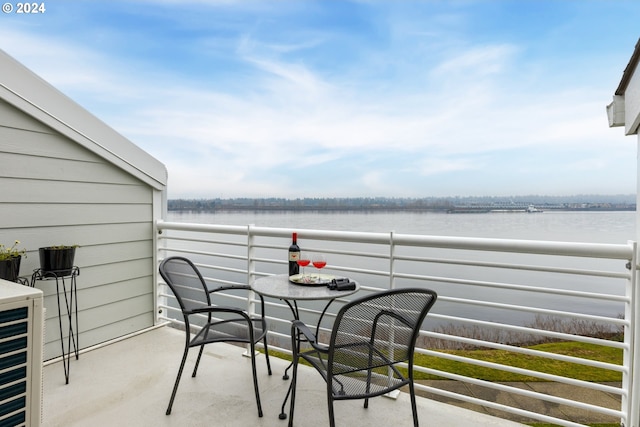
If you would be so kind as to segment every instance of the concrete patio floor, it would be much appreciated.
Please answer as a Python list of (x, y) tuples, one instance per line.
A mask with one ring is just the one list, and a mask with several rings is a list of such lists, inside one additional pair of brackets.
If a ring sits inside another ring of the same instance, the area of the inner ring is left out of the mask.
[[(252, 385), (250, 359), (242, 356), (243, 348), (222, 344), (207, 345), (196, 379), (190, 376), (197, 350), (191, 350), (171, 415), (165, 413), (184, 344), (184, 333), (166, 326), (84, 353), (77, 360), (71, 360), (69, 385), (65, 385), (62, 363), (58, 362), (47, 365), (44, 370), (43, 403), (43, 427), (160, 426), (244, 426), (286, 427), (287, 422), (277, 418), (289, 383), (281, 378), (288, 361), (271, 357), (273, 375), (268, 377), (264, 358), (261, 354), (257, 359), (259, 381), (264, 417), (258, 418)], [(412, 425), (411, 409), (408, 395), (402, 392), (397, 400), (380, 397), (371, 400), (368, 409), (364, 409), (361, 401), (336, 402), (336, 425), (341, 426), (390, 426), (403, 427)], [(422, 426), (491, 427), (517, 427), (521, 424), (422, 398), (418, 398), (419, 419)], [(324, 384), (312, 368), (301, 366), (296, 405), (295, 425), (302, 427), (328, 426), (328, 419)]]

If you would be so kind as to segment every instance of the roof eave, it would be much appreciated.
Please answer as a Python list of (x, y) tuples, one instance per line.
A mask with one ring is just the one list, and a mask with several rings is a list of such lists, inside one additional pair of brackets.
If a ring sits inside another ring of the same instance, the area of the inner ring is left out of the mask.
[(624, 96), (625, 92), (632, 77), (635, 71), (640, 60), (640, 38), (635, 46), (635, 48), (630, 60), (625, 69), (621, 80), (615, 92), (615, 95)]
[(0, 98), (57, 131), (158, 190), (165, 190), (168, 177), (166, 168), (163, 164), (45, 81), (5, 52), (0, 48), (0, 61), (3, 71), (0, 83)]

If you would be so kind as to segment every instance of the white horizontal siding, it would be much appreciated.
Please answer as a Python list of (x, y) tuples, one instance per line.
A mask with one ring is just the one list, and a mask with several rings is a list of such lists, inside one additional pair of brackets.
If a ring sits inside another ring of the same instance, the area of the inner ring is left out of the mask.
[[(25, 155), (21, 154), (1, 153), (3, 162), (2, 176), (29, 179), (41, 179), (61, 181), (74, 181), (78, 182), (128, 184), (140, 185), (141, 183), (129, 175), (124, 174), (112, 165), (94, 162)], [(24, 168), (28, 163), (28, 168)]]
[(79, 298), (86, 302), (82, 305), (85, 309), (89, 309), (136, 297), (145, 296), (148, 292), (147, 288), (148, 273), (151, 266), (151, 261), (147, 260), (137, 260), (124, 263), (123, 273), (118, 277), (116, 281), (108, 283), (101, 283), (99, 279), (105, 277), (110, 267), (103, 267), (91, 268), (87, 273), (91, 276), (86, 278), (90, 282), (95, 286), (83, 288), (80, 293)]
[[(0, 243), (11, 244), (17, 239), (29, 251), (21, 266), (21, 275), (28, 276), (39, 266), (38, 247), (63, 244), (78, 244), (75, 263), (81, 270), (77, 279), (78, 289), (80, 346), (83, 348), (154, 325), (154, 276), (155, 272), (153, 242), (154, 191), (152, 187), (94, 153), (4, 102), (0, 102), (0, 185), (3, 189), (0, 196)], [(47, 309), (45, 347), (45, 360), (61, 355), (55, 281), (38, 281), (35, 285), (45, 293), (44, 304)], [(67, 335), (67, 319), (63, 318), (63, 333)]]
[[(71, 160), (100, 161), (100, 158), (87, 150), (78, 150), (77, 144), (62, 135), (54, 132), (49, 128), (47, 133), (38, 127), (35, 129), (19, 129), (4, 123), (7, 118), (6, 114), (9, 109), (14, 108), (9, 105), (0, 101), (0, 122), (0, 146), (4, 152), (10, 153), (31, 155), (42, 157), (66, 159)], [(21, 122), (27, 119), (22, 117), (29, 117), (21, 113), (20, 115), (10, 114), (12, 120), (20, 118)]]
[(41, 240), (44, 233), (49, 241), (62, 243), (73, 239), (72, 243), (82, 246), (76, 252), (76, 260), (83, 259), (86, 264), (99, 264), (104, 253), (90, 250), (89, 248), (113, 246), (130, 242), (146, 241), (150, 243), (150, 236), (152, 225), (146, 222), (132, 222), (116, 224), (112, 223), (78, 225), (76, 224), (46, 227), (39, 225), (24, 226), (18, 230), (10, 231), (4, 227), (4, 223), (0, 223), (0, 233), (11, 238), (7, 233), (20, 234), (22, 244), (28, 251), (28, 258), (23, 262), (31, 262), (38, 263), (38, 247), (27, 243)]
[[(4, 120), (9, 122), (6, 126), (19, 129), (34, 130), (45, 125), (54, 130), (60, 135), (72, 140), (77, 144), (96, 154), (159, 191), (163, 191), (167, 180), (166, 167), (154, 158), (49, 84), (0, 49), (0, 99), (38, 120), (37, 124), (25, 124), (24, 117), (14, 120), (10, 117)], [(0, 117), (0, 127), (2, 122)]]
[(27, 114), (15, 108), (4, 100), (0, 99), (0, 127), (12, 128), (21, 131), (28, 130), (36, 132), (41, 132), (51, 134), (55, 133), (51, 128), (38, 121), (33, 120), (33, 118)]
[(638, 134), (640, 123), (640, 67), (637, 68), (630, 80), (625, 92), (625, 124), (626, 126), (625, 131), (627, 135)]
[(14, 203), (85, 204), (89, 203), (100, 204), (149, 204), (152, 198), (147, 185), (129, 185), (125, 188), (122, 184), (86, 182), (77, 182), (16, 178), (3, 178), (3, 198)]
[[(89, 316), (81, 312), (79, 318), (80, 329), (79, 342), (82, 349), (146, 328), (153, 320), (152, 310), (148, 310), (139, 314), (132, 314), (137, 312), (138, 307), (147, 303), (148, 299), (144, 297), (137, 297), (94, 309)], [(56, 340), (48, 340), (44, 347), (44, 360), (50, 359), (61, 352), (59, 336), (58, 317), (46, 319), (45, 326), (47, 336), (56, 335)], [(65, 343), (68, 338), (67, 332), (67, 319), (63, 317), (63, 327)], [(106, 320), (101, 322), (94, 322), (97, 317)], [(73, 361), (71, 371), (73, 373)]]
[[(48, 227), (74, 225), (139, 222), (147, 219), (151, 214), (151, 207), (146, 205), (110, 204), (105, 205), (89, 204), (85, 205), (81, 204), (15, 204), (0, 205), (0, 217), (4, 218), (2, 226), (12, 228), (25, 226), (25, 219), (29, 223), (37, 222), (39, 226)], [(16, 217), (15, 212), (22, 212), (20, 216)]]

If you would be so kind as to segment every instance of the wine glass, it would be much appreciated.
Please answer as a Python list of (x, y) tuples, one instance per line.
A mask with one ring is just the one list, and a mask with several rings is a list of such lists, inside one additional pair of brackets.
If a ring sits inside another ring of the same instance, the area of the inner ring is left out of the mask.
[(327, 263), (326, 258), (323, 254), (314, 254), (312, 257), (311, 261), (314, 267), (318, 269), (319, 270), (318, 277), (318, 282), (320, 279), (320, 270), (325, 267)]
[(297, 261), (297, 263), (301, 268), (302, 266), (302, 280), (304, 281), (306, 280), (305, 275), (305, 267), (309, 265), (312, 262), (306, 252), (300, 252), (299, 257)]

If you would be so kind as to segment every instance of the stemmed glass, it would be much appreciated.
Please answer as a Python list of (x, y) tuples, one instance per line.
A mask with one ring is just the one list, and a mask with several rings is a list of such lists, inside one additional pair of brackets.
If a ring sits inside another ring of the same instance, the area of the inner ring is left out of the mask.
[[(314, 267), (318, 269), (319, 271), (327, 265), (326, 257), (322, 254), (315, 253), (312, 257), (311, 261)], [(320, 280), (320, 273), (318, 273), (318, 280)]]
[(305, 281), (307, 280), (305, 276), (305, 267), (309, 265), (311, 261), (308, 255), (304, 252), (300, 252), (299, 257), (297, 261), (297, 263), (301, 268), (302, 266), (302, 280)]

